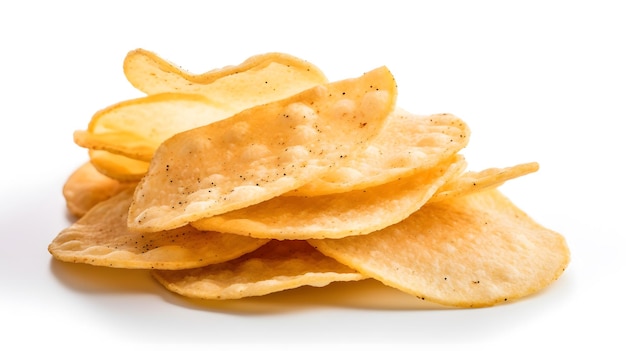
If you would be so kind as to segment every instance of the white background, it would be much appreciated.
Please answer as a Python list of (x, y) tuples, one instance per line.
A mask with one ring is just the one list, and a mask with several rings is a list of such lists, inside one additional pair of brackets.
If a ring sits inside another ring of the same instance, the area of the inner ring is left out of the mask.
[[(490, 344), (499, 348), (531, 344), (623, 346), (624, 292), (626, 236), (623, 224), (626, 196), (623, 173), (626, 106), (626, 13), (617, 1), (314, 1), (265, 1), (176, 1), (35, 1), (3, 2), (0, 6), (0, 132), (0, 312), (2, 343), (64, 345), (72, 349), (110, 343), (202, 344), (365, 343)], [(472, 129), (470, 144), (464, 152), (473, 170), (538, 160), (541, 171), (506, 184), (502, 191), (540, 223), (566, 236), (573, 258), (562, 278), (542, 292), (521, 301), (491, 308), (460, 310), (425, 304), (373, 282), (338, 284), (322, 289), (306, 288), (255, 299), (216, 303), (191, 302), (168, 293), (143, 272), (115, 270), (54, 262), (46, 247), (61, 229), (70, 224), (61, 194), (62, 183), (72, 170), (86, 160), (86, 152), (72, 143), (73, 130), (86, 128), (92, 113), (113, 103), (141, 95), (126, 82), (121, 64), (128, 50), (146, 48), (194, 73), (241, 62), (251, 55), (277, 50), (303, 58), (322, 68), (331, 80), (352, 77), (384, 64), (395, 74), (399, 88), (399, 105), (415, 113), (451, 112), (464, 119)]]

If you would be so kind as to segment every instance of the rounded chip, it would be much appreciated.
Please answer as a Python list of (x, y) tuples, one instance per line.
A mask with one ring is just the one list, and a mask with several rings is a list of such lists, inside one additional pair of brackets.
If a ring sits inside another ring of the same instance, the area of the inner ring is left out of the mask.
[(97, 171), (95, 167), (89, 162), (86, 162), (72, 172), (64, 184), (62, 191), (68, 211), (75, 217), (81, 217), (97, 204), (113, 196), (126, 189), (136, 187), (136, 182), (125, 183), (108, 177)]
[(426, 116), (413, 114), (405, 110), (398, 108), (390, 115), (382, 131), (363, 152), (352, 157), (341, 166), (305, 185), (285, 195), (316, 196), (349, 191), (371, 187), (389, 182), (435, 166), (444, 160), (448, 159), (465, 147), (469, 143), (470, 130), (467, 124), (461, 119), (451, 114), (435, 114)]
[(238, 111), (221, 102), (216, 102), (202, 95), (178, 93), (163, 93), (124, 101), (112, 105), (95, 113), (90, 122), (87, 130), (79, 130), (74, 132), (74, 140), (76, 144), (82, 147), (95, 150), (103, 150), (138, 160), (149, 162), (153, 155), (155, 149), (165, 140), (173, 135), (186, 130), (212, 123), (227, 117)]
[(375, 187), (343, 193), (311, 197), (280, 196), (261, 203), (238, 210), (202, 219), (191, 224), (201, 230), (226, 231), (237, 234), (261, 238), (287, 239), (338, 238), (355, 235), (365, 235), (401, 221), (419, 209), (448, 180), (459, 174), (465, 167), (465, 159), (459, 155), (434, 167), (407, 177)]
[[(121, 102), (98, 111), (92, 118), (86, 130), (79, 130), (74, 133), (74, 140), (77, 145), (94, 150), (105, 150), (97, 155), (101, 170), (119, 179), (138, 179), (144, 174), (139, 167), (115, 167), (116, 162), (131, 163), (115, 156), (122, 155), (132, 159), (149, 162), (156, 148), (166, 139), (180, 132), (226, 118), (251, 107), (286, 98), (305, 90), (328, 82), (322, 71), (307, 61), (282, 53), (271, 53), (254, 56), (239, 65), (216, 69), (200, 75), (194, 75), (183, 71), (149, 51), (139, 49), (130, 52), (125, 59), (124, 68), (128, 80), (137, 88), (149, 94), (148, 96)], [(126, 169), (130, 173), (122, 173)]]
[(363, 150), (371, 139), (378, 134), (394, 106), (397, 92), (395, 80), (387, 67), (381, 67), (356, 78), (321, 85), (286, 99), (246, 110), (230, 118), (178, 134), (164, 142), (157, 150), (146, 175), (140, 182), (129, 211), (129, 228), (141, 231), (157, 231), (175, 228), (205, 218), (259, 203), (304, 185)]
[(149, 167), (149, 162), (133, 159), (122, 155), (116, 154), (103, 150), (90, 149), (88, 153), (90, 158), (90, 162), (98, 172), (108, 177), (121, 182), (137, 182), (142, 179)]
[(126, 55), (123, 66), (125, 76), (132, 85), (139, 90), (149, 95), (170, 92), (174, 92), (198, 94), (207, 96), (217, 101), (227, 101), (233, 104), (257, 105), (281, 99), (319, 84), (328, 83), (325, 75), (318, 67), (307, 61), (285, 53), (273, 52), (251, 56), (242, 63), (213, 69), (207, 72), (199, 74), (194, 74), (184, 70), (159, 56), (155, 53), (144, 49), (137, 49), (131, 51)]
[(368, 235), (335, 239), (309, 240), (311, 244), (325, 254), (387, 285), (429, 301), (444, 305), (463, 307), (483, 307), (521, 298), (541, 290), (559, 278), (569, 263), (570, 252), (563, 236), (538, 224), (496, 189), (488, 190), (425, 205), (405, 221)]
[(57, 259), (61, 261), (119, 268), (140, 269), (180, 269), (197, 267), (230, 260), (256, 249), (269, 240), (249, 238), (239, 235), (199, 231), (191, 226), (187, 226), (168, 231), (149, 233), (131, 232), (126, 226), (128, 208), (132, 199), (133, 189), (127, 189), (96, 205), (80, 219), (60, 232), (49, 245), (48, 250)]
[(336, 281), (356, 281), (366, 279), (367, 277), (346, 266), (339, 263), (333, 259), (323, 255), (312, 247), (305, 241), (283, 241), (273, 240), (255, 251), (234, 260), (226, 262), (193, 269), (170, 271), (155, 270), (151, 272), (156, 280), (172, 292), (188, 297), (206, 299), (236, 299), (253, 296), (259, 296), (304, 286), (322, 287)]

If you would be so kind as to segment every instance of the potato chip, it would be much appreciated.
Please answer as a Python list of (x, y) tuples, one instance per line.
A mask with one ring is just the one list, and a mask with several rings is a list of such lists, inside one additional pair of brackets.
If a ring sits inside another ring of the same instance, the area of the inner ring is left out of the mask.
[(76, 217), (81, 217), (97, 204), (128, 188), (135, 187), (137, 183), (123, 183), (99, 173), (89, 161), (80, 166), (69, 176), (64, 185), (62, 191), (68, 209), (71, 214)]
[(199, 268), (173, 271), (153, 270), (152, 274), (161, 284), (171, 291), (187, 297), (206, 299), (236, 299), (253, 296), (259, 296), (304, 286), (322, 287), (337, 281), (356, 281), (366, 279), (367, 277), (339, 263), (333, 259), (323, 255), (312, 247), (305, 241), (283, 241), (273, 240), (255, 251), (231, 261)]
[(97, 112), (92, 118), (87, 131), (75, 131), (74, 140), (77, 145), (94, 150), (103, 150), (138, 160), (149, 162), (153, 155), (155, 149), (166, 139), (177, 133), (200, 126), (206, 125), (230, 116), (238, 111), (221, 102), (216, 102), (204, 96), (178, 93), (164, 93), (120, 102)]
[(488, 306), (525, 297), (544, 288), (560, 277), (569, 263), (570, 255), (565, 239), (561, 235), (538, 224), (518, 208), (496, 188), (463, 196), (428, 204), (404, 221), (369, 235), (348, 237), (340, 239), (309, 240), (311, 244), (323, 253), (353, 268), (366, 275), (419, 298), (444, 305), (463, 307), (477, 307)]
[[(151, 96), (120, 102), (97, 112), (92, 118), (87, 129), (74, 132), (74, 140), (77, 145), (94, 150), (102, 150), (134, 159), (149, 162), (158, 145), (174, 134), (223, 119), (251, 107), (286, 98), (307, 89), (328, 82), (323, 72), (313, 65), (296, 57), (280, 53), (271, 53), (252, 57), (241, 64), (211, 71), (201, 75), (192, 75), (184, 72), (150, 52), (141, 49), (130, 52), (126, 57), (124, 66), (127, 77), (133, 85)], [(134, 174), (119, 174), (120, 168), (112, 167), (121, 158), (99, 151), (98, 156), (103, 169), (119, 179), (139, 178)]]
[(340, 238), (353, 235), (363, 235), (399, 222), (417, 210), (449, 179), (459, 174), (465, 167), (464, 157), (458, 156), (452, 161), (447, 161), (432, 168), (404, 178), (375, 187), (343, 193), (311, 197), (280, 196), (253, 206), (202, 219), (191, 224), (198, 229), (205, 230), (223, 231), (255, 237), (281, 239)]
[(161, 144), (153, 159), (148, 172), (139, 184), (129, 213), (129, 228), (142, 231), (156, 231), (174, 228), (204, 218), (256, 204), (302, 186), (363, 150), (371, 139), (378, 134), (394, 106), (397, 91), (394, 78), (386, 67), (380, 67), (357, 78), (344, 80), (316, 87), (283, 100), (249, 109), (230, 118), (178, 134)]
[(372, 142), (363, 153), (347, 161), (345, 165), (326, 174), (310, 183), (287, 194), (288, 195), (315, 196), (367, 188), (382, 184), (435, 166), (458, 152), (468, 144), (470, 133), (469, 127), (463, 120), (451, 114), (436, 114), (428, 116), (417, 115), (398, 108), (390, 116), (387, 123), (381, 132)]
[(149, 162), (134, 159), (121, 155), (111, 153), (107, 151), (91, 149), (89, 151), (90, 162), (98, 172), (108, 177), (121, 182), (138, 182), (146, 173), (149, 167)]
[(252, 56), (240, 64), (216, 69), (200, 74), (192, 74), (163, 59), (154, 53), (143, 49), (136, 49), (128, 53), (124, 61), (124, 72), (128, 81), (137, 89), (149, 95), (170, 92), (190, 93), (205, 95), (216, 101), (227, 101), (235, 105), (244, 104), (249, 106), (262, 104), (275, 100), (281, 99), (307, 89), (316, 85), (327, 83), (325, 75), (318, 67), (300, 58), (283, 53), (274, 52)]
[(132, 199), (133, 189), (127, 189), (96, 205), (75, 223), (60, 232), (48, 247), (49, 252), (57, 259), (61, 261), (119, 268), (154, 269), (180, 269), (197, 267), (230, 260), (256, 249), (267, 242), (267, 240), (250, 238), (238, 235), (199, 231), (190, 226), (181, 227), (173, 230), (151, 233), (142, 233), (129, 231), (126, 225), (128, 208)]
[(47, 248), (56, 260), (110, 267), (145, 270), (168, 290), (186, 297), (219, 300), (259, 296), (308, 285), (322, 287), (337, 281), (375, 280), (422, 300), (453, 307), (483, 307), (524, 298), (544, 288), (560, 277), (570, 262), (570, 251), (563, 236), (537, 223), (497, 189), (507, 181), (539, 170), (535, 162), (465, 172), (466, 162), (460, 151), (468, 144), (470, 131), (466, 123), (452, 114), (416, 115), (395, 106), (397, 90), (393, 75), (383, 66), (356, 78), (329, 83), (320, 69), (298, 58), (277, 52), (254, 56), (244, 62), (198, 74), (187, 72), (147, 50), (130, 51), (123, 64), (128, 82), (148, 96), (119, 102), (94, 113), (87, 129), (74, 132), (74, 143), (89, 150), (89, 162), (78, 168), (67, 179), (62, 190), (69, 211), (79, 219), (58, 233)]
[(530, 162), (504, 168), (491, 168), (478, 172), (467, 172), (443, 185), (429, 201), (434, 202), (465, 195), (490, 188), (497, 187), (507, 181), (516, 178), (535, 172), (539, 169), (539, 164), (535, 162)]

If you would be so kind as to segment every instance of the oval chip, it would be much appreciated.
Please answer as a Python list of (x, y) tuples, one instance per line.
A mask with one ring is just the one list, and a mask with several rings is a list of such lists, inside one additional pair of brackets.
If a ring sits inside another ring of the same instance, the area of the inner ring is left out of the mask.
[(390, 115), (384, 128), (363, 153), (351, 158), (342, 166), (303, 186), (288, 193), (287, 195), (316, 196), (368, 188), (389, 182), (435, 166), (444, 160), (448, 159), (466, 146), (469, 141), (470, 131), (468, 125), (461, 119), (451, 114), (435, 114), (427, 116), (413, 114), (405, 110), (398, 108)]
[(405, 178), (374, 187), (337, 194), (309, 197), (280, 196), (258, 204), (223, 214), (202, 219), (191, 224), (198, 229), (226, 232), (261, 238), (288, 239), (306, 239), (339, 238), (355, 235), (365, 235), (401, 221), (419, 209), (447, 181), (462, 172), (465, 166), (465, 160), (460, 155), (439, 165)]
[(141, 172), (139, 167), (127, 170), (134, 173), (121, 173), (126, 167), (116, 167), (116, 162), (132, 163), (110, 154), (122, 155), (135, 160), (149, 162), (155, 150), (163, 141), (177, 133), (229, 117), (251, 107), (286, 98), (305, 90), (328, 82), (323, 72), (311, 63), (290, 55), (279, 53), (271, 53), (254, 56), (238, 65), (216, 69), (200, 75), (195, 75), (185, 72), (151, 52), (141, 49), (129, 52), (124, 62), (124, 71), (130, 83), (150, 96), (120, 102), (99, 111), (92, 117), (87, 130), (79, 130), (74, 133), (74, 140), (77, 145), (94, 150), (100, 150), (97, 161), (102, 172), (121, 180), (137, 179), (144, 175), (147, 168)]
[(543, 289), (558, 278), (568, 265), (570, 257), (569, 249), (563, 236), (538, 224), (496, 189), (488, 190), (425, 205), (405, 221), (368, 235), (335, 239), (309, 240), (311, 244), (323, 253), (385, 284), (426, 300), (444, 305), (463, 307), (482, 307), (522, 298)]
[(304, 286), (322, 287), (336, 281), (356, 281), (366, 279), (367, 277), (323, 254), (313, 248), (305, 241), (283, 241), (273, 240), (255, 251), (234, 260), (226, 262), (193, 269), (171, 271), (155, 270), (151, 273), (166, 289), (186, 297), (206, 299), (236, 299), (253, 296), (259, 296)]
[(119, 268), (138, 269), (180, 269), (197, 267), (230, 260), (256, 249), (269, 240), (249, 238), (239, 235), (199, 231), (191, 226), (187, 226), (168, 231), (149, 233), (131, 232), (126, 226), (128, 209), (132, 199), (133, 189), (127, 189), (96, 205), (80, 219), (60, 232), (49, 245), (48, 250), (57, 259), (61, 261)]
[(120, 182), (138, 182), (146, 173), (149, 167), (149, 162), (138, 160), (121, 155), (112, 153), (104, 150), (90, 149), (88, 152), (90, 158), (90, 162), (98, 172), (108, 177), (116, 180)]
[(139, 184), (129, 211), (129, 228), (141, 231), (157, 231), (175, 228), (205, 218), (259, 203), (304, 185), (362, 151), (380, 131), (387, 117), (394, 108), (397, 93), (395, 80), (387, 67), (380, 67), (354, 79), (348, 79), (319, 86), (283, 100), (249, 109), (230, 118), (178, 134), (161, 144), (154, 156), (148, 172)]
[(170, 92), (174, 92), (198, 94), (207, 96), (217, 101), (227, 101), (234, 104), (257, 105), (281, 99), (319, 84), (328, 83), (325, 75), (318, 67), (307, 61), (285, 53), (273, 52), (251, 56), (242, 63), (214, 69), (200, 74), (194, 74), (184, 70), (159, 56), (155, 53), (144, 49), (137, 49), (131, 51), (126, 55), (123, 66), (125, 76), (132, 85), (139, 90), (149, 95)]

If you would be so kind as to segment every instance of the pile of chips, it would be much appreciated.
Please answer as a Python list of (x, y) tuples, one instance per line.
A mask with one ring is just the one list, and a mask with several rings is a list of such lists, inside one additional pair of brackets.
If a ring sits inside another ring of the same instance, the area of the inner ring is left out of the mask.
[(118, 103), (96, 112), (86, 129), (74, 132), (74, 143), (89, 150), (89, 160), (70, 175), (62, 189), (68, 209), (78, 220), (60, 232), (48, 247), (49, 251), (57, 260), (123, 269), (144, 269), (166, 288), (185, 297), (205, 299), (233, 299), (263, 295), (307, 285), (321, 287), (337, 281), (375, 280), (424, 300), (448, 306), (465, 307), (489, 306), (533, 294), (557, 279), (567, 267), (571, 256), (563, 236), (536, 223), (497, 189), (504, 182), (539, 170), (536, 162), (470, 172), (460, 151), (469, 143), (470, 130), (465, 122), (452, 114), (417, 115), (396, 106), (397, 88), (393, 74), (385, 67), (377, 67), (359, 77), (330, 82), (321, 70), (307, 61), (280, 52), (254, 56), (238, 65), (218, 68), (199, 75), (186, 72), (149, 51), (140, 49), (129, 52), (123, 64), (127, 80), (146, 96)]

